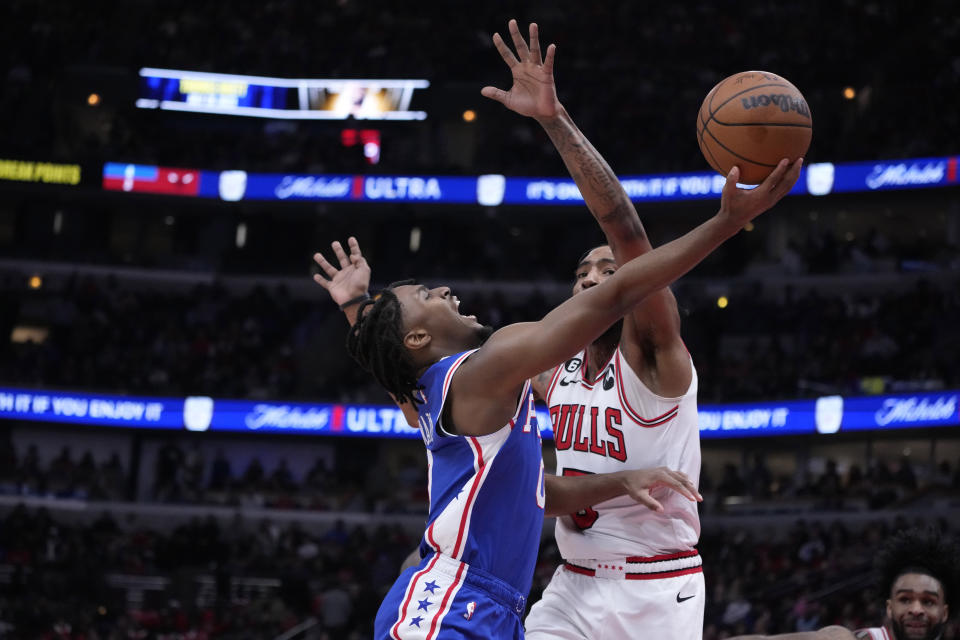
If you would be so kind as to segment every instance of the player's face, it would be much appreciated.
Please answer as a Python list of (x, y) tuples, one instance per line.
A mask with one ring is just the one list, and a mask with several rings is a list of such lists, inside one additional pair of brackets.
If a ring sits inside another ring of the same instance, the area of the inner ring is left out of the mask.
[(490, 331), (478, 322), (474, 315), (462, 315), (459, 311), (460, 300), (451, 293), (450, 287), (438, 287), (431, 289), (421, 285), (400, 285), (393, 290), (402, 305), (405, 331), (423, 330), (430, 336), (431, 344), (442, 351), (454, 352), (479, 346)]
[(939, 581), (928, 575), (917, 573), (908, 573), (901, 576), (894, 582), (887, 605), (887, 613), (897, 640), (933, 640), (939, 636), (948, 616), (948, 608), (945, 601), (943, 588)]
[(617, 265), (614, 260), (612, 252), (609, 246), (604, 245), (595, 248), (586, 254), (576, 268), (573, 289), (574, 295), (586, 289), (601, 283), (617, 270)]

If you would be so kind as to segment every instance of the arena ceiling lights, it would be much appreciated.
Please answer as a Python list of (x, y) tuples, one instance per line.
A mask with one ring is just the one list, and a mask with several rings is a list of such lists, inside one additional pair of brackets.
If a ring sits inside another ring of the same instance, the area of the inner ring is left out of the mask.
[(415, 90), (429, 88), (430, 82), (424, 79), (292, 79), (210, 73), (142, 67), (140, 71), (139, 95), (135, 105), (140, 108), (291, 120), (345, 120), (349, 118), (360, 120), (424, 120), (428, 116), (425, 111), (411, 109)]

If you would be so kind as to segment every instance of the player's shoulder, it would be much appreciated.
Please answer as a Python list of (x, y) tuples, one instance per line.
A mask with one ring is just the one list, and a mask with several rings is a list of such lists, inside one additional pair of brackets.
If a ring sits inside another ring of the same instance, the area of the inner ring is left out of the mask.
[(629, 396), (648, 396), (652, 399), (672, 400), (696, 395), (698, 386), (697, 372), (690, 354), (682, 340), (668, 350), (660, 353), (655, 356), (641, 351), (622, 340), (617, 348), (616, 364), (617, 368), (617, 380), (622, 387), (621, 391)]
[(473, 354), (476, 350), (470, 350), (443, 357), (431, 365), (424, 371), (419, 380), (420, 384), (427, 389), (441, 385), (444, 391), (449, 387), (450, 379), (453, 373), (469, 356)]

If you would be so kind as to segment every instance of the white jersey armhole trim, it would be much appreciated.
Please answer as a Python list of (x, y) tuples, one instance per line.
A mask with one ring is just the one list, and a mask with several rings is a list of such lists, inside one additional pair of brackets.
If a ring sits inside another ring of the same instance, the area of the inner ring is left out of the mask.
[(474, 349), (460, 355), (458, 361), (446, 372), (442, 393), (441, 403), (438, 411), (439, 415), (436, 420), (435, 427), (441, 437), (465, 437), (459, 434), (453, 433), (446, 430), (443, 425), (443, 421), (444, 409), (454, 374), (465, 361), (474, 353), (479, 349)]
[(561, 370), (564, 367), (565, 363), (563, 363), (558, 365), (554, 368), (552, 376), (546, 392), (546, 397), (541, 400), (548, 406), (550, 405), (550, 399), (560, 376)]
[(632, 377), (642, 388), (645, 391), (656, 399), (666, 402), (678, 402), (689, 395), (697, 385), (698, 379), (697, 373), (693, 363), (692, 357), (688, 355), (692, 374), (690, 383), (685, 391), (682, 395), (674, 397), (666, 397), (655, 393), (648, 387), (634, 370), (621, 350), (621, 346), (618, 344), (615, 356), (617, 363), (617, 368), (623, 372), (629, 372)]

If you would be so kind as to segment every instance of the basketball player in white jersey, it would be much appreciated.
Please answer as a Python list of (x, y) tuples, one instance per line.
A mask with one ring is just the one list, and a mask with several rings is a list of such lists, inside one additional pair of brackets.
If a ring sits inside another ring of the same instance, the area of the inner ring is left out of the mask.
[(802, 632), (769, 636), (739, 636), (729, 640), (941, 640), (950, 612), (950, 604), (955, 603), (960, 569), (960, 552), (956, 543), (934, 530), (923, 531), (912, 529), (899, 533), (890, 539), (878, 554), (876, 562), (881, 593), (887, 593), (885, 621), (882, 626), (852, 631), (840, 626), (833, 626), (811, 632)]
[[(557, 452), (557, 475), (599, 474), (631, 469), (667, 466), (697, 480), (701, 463), (696, 399), (697, 376), (680, 334), (680, 320), (674, 295), (666, 287), (637, 305), (622, 321), (566, 363), (534, 379), (534, 390), (550, 409)], [(557, 519), (556, 538), (564, 562), (525, 621), (527, 639), (621, 639), (654, 632), (657, 640), (689, 640), (702, 637), (705, 591), (700, 558), (695, 548), (700, 530), (696, 504), (664, 494), (660, 510), (650, 510), (629, 499), (615, 498)], [(508, 26), (517, 54), (495, 33), (493, 42), (513, 74), (513, 85), (509, 92), (486, 86), (481, 93), (522, 115), (536, 118), (553, 141), (609, 243), (586, 252), (576, 267), (573, 289), (574, 296), (603, 282), (631, 258), (653, 250), (633, 205), (609, 166), (576, 126), (557, 98), (552, 71), (556, 45), (550, 44), (542, 61), (537, 26), (530, 24), (529, 47), (513, 19)]]

